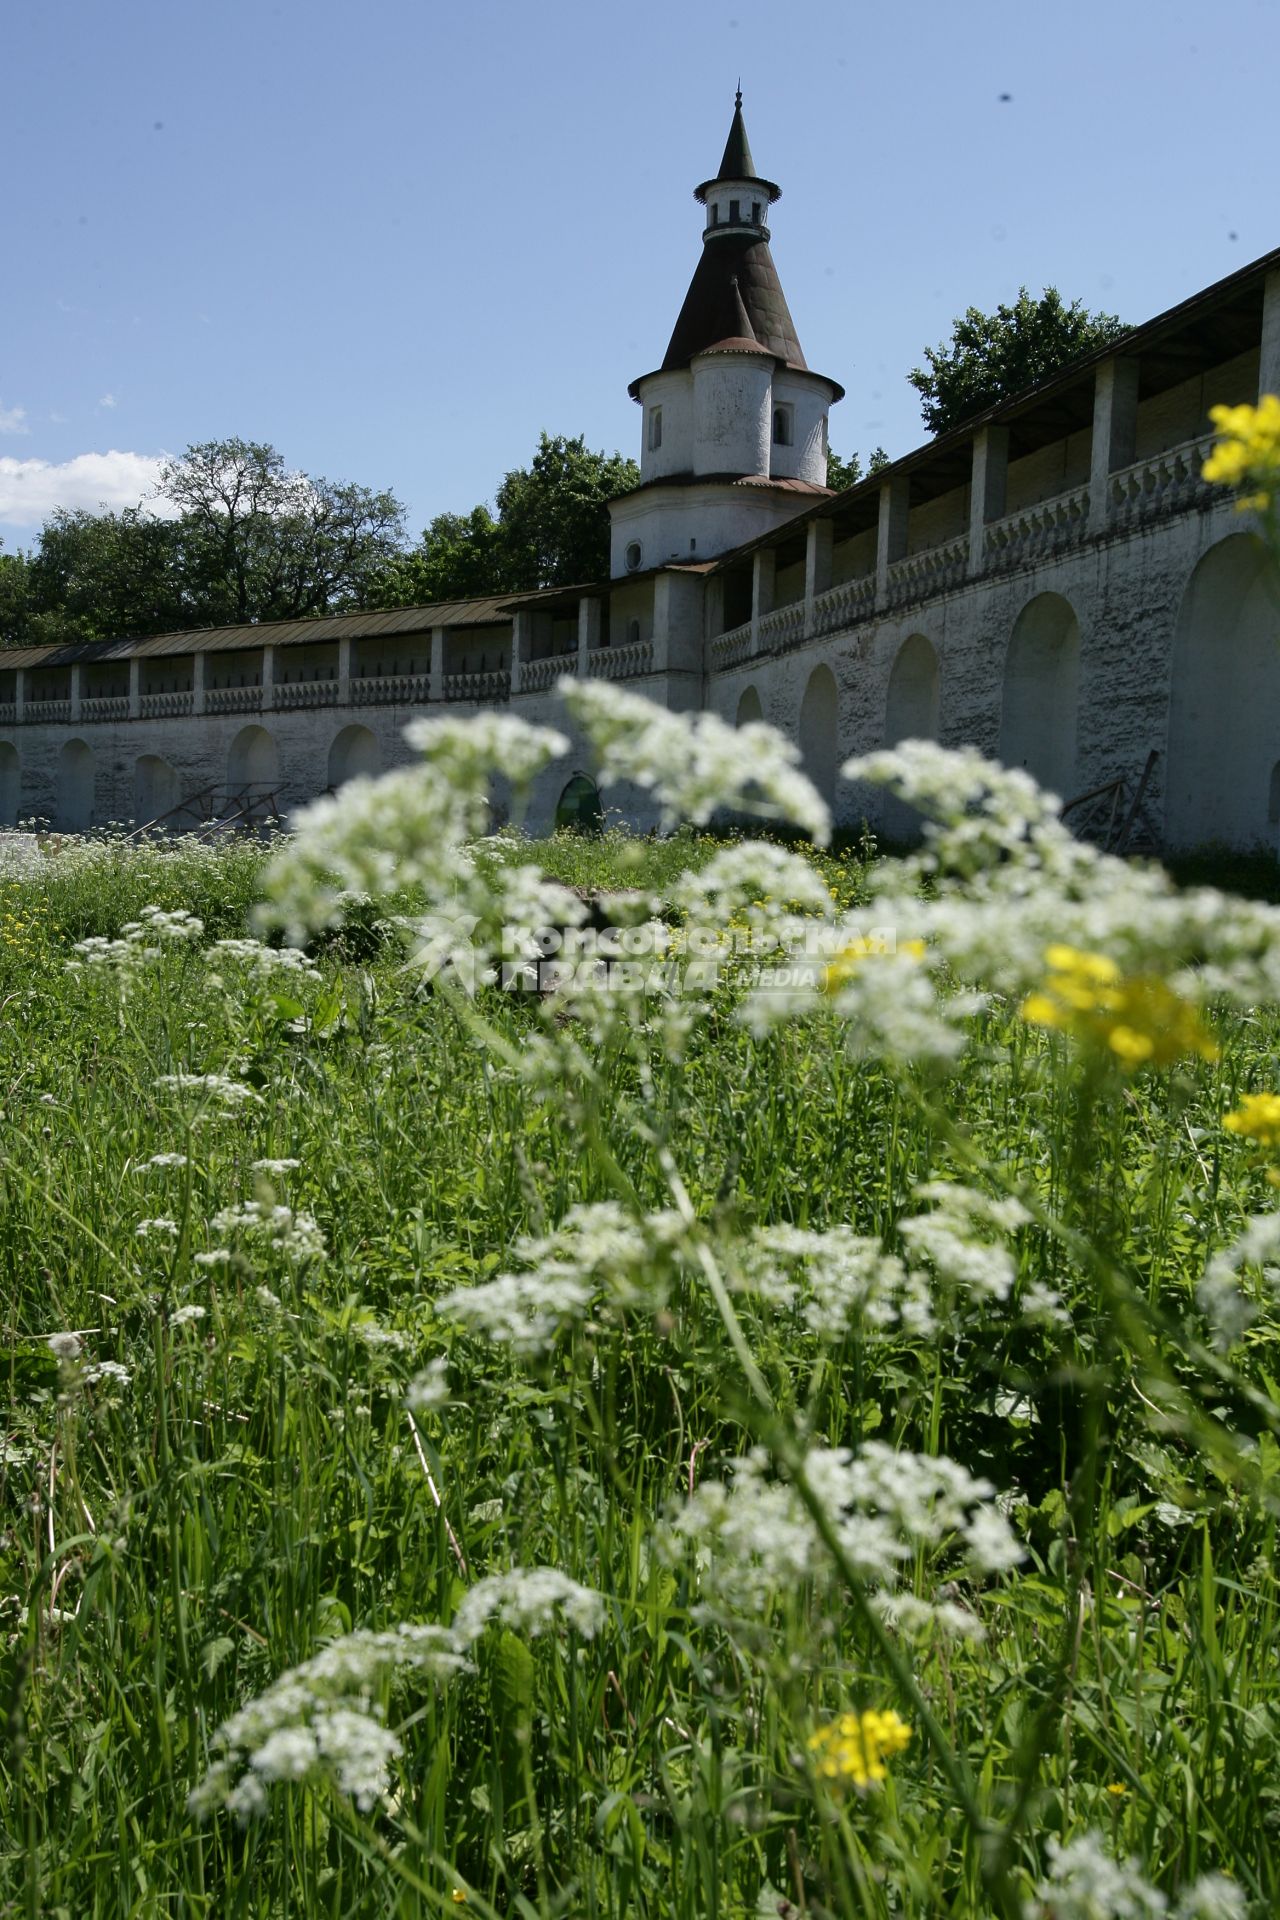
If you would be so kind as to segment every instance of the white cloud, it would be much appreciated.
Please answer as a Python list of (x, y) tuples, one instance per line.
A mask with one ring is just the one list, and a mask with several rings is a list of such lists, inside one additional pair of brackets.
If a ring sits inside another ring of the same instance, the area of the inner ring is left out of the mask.
[[(104, 453), (83, 453), (59, 464), (39, 459), (20, 460), (12, 456), (0, 456), (0, 521), (17, 526), (38, 526), (56, 509), (119, 509), (138, 505), (154, 488), (164, 457), (110, 449)], [(162, 503), (151, 503), (152, 510), (163, 509)]]
[(0, 434), (26, 435), (30, 430), (26, 423), (25, 409), (19, 406), (6, 408), (0, 404)]
[(97, 404), (99, 409), (113, 410), (117, 405), (117, 400), (115, 394), (108, 392), (102, 396)]

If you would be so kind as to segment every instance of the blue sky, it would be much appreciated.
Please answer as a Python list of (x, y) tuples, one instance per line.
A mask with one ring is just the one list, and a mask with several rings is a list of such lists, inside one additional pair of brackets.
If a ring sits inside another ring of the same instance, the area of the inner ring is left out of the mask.
[(643, 8), (578, 3), (286, 0), (43, 0), (9, 12), (6, 29), (8, 151), (26, 164), (9, 178), (6, 294), (0, 305), (0, 539), (30, 545), (48, 507), (136, 499), (160, 454), (231, 434), (270, 441), (307, 472), (395, 489), (416, 532), (435, 512), (489, 498), (504, 471), (529, 460), (542, 427), (636, 453), (640, 422), (625, 385), (659, 362), (700, 248), (700, 214), (690, 190), (718, 164), (739, 74), (756, 164), (784, 187), (773, 217), (773, 251), (809, 363), (849, 389), (831, 422), (836, 449), (903, 453), (924, 437), (907, 372), (968, 303), (985, 307), (1046, 283), (1137, 322), (1280, 244), (1273, 160), (1256, 146), (1257, 104), (1276, 74), (1280, 0), (1077, 0), (815, 1), (791, 10), (750, 0), (652, 0)]

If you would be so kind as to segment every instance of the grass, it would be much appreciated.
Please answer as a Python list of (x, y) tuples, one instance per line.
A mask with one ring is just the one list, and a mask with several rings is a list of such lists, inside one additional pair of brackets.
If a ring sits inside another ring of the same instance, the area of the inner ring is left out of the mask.
[[(635, 1920), (1014, 1912), (1047, 1871), (1047, 1841), (1093, 1832), (1169, 1890), (1213, 1869), (1230, 1875), (1257, 1916), (1280, 1910), (1280, 1642), (1272, 1497), (1280, 1484), (1274, 1318), (1265, 1307), (1237, 1369), (1215, 1373), (1185, 1332), (1206, 1254), (1267, 1203), (1265, 1171), (1219, 1124), (1240, 1089), (1275, 1083), (1276, 1012), (1222, 1021), (1222, 1059), (1146, 1077), (1109, 1103), (1065, 1075), (1062, 1053), (997, 1004), (940, 1114), (926, 1077), (907, 1085), (851, 1054), (828, 1016), (757, 1039), (733, 1021), (731, 987), (673, 1062), (654, 1026), (589, 1042), (582, 1079), (549, 1095), (519, 1069), (545, 1015), (510, 995), (481, 996), (485, 1033), (448, 993), (420, 994), (389, 949), (328, 944), (316, 980), (258, 982), (244, 963), (176, 944), (123, 995), (110, 977), (65, 971), (75, 940), (114, 937), (150, 903), (199, 913), (208, 939), (243, 932), (264, 855), (242, 847), (66, 853), (0, 885), (0, 1334), (7, 1398), (0, 1476), (0, 1912), (30, 1915), (488, 1915)], [(725, 1313), (710, 1290), (677, 1277), (664, 1310), (595, 1314), (527, 1362), (432, 1310), (442, 1293), (503, 1272), (513, 1241), (622, 1191), (644, 1208), (671, 1207), (675, 1174), (695, 1216), (737, 1233), (772, 1222), (891, 1238), (921, 1179), (970, 1174), (967, 1153), (1060, 1212), (1071, 1238), (1034, 1223), (1017, 1237), (1019, 1285), (1052, 1284), (1072, 1311), (1069, 1329), (1008, 1314), (823, 1342), (794, 1308), (743, 1290)], [(964, 1600), (986, 1628), (981, 1641), (889, 1635), (858, 1597), (798, 1576), (756, 1624), (715, 1616), (694, 1560), (658, 1550), (659, 1521), (756, 1443), (786, 1459), (797, 1433), (855, 1449), (871, 1439), (955, 1461), (1010, 1493), (1025, 1560), (1008, 1576), (979, 1582), (943, 1551), (918, 1551), (907, 1588)], [(319, 1780), (277, 1789), (252, 1823), (187, 1810), (223, 1721), (337, 1634), (448, 1619), (481, 1574), (548, 1564), (606, 1597), (595, 1638), (491, 1628), (457, 1682), (382, 1689), (403, 1744), (390, 1806), (364, 1812)], [(901, 1711), (913, 1737), (878, 1790), (829, 1791), (806, 1760), (809, 1730), (848, 1704)], [(576, 887), (663, 889), (715, 848), (708, 839), (635, 842), (614, 834), (538, 848), (545, 870)], [(198, 1265), (218, 1210), (266, 1191), (322, 1229), (328, 1258), (294, 1267), (269, 1247), (238, 1246), (227, 1266)], [(231, 1074), (258, 1097), (235, 1114), (157, 1083), (178, 1072)], [(407, 1382), (436, 1354), (448, 1354), (453, 1403), (411, 1419)], [(859, 900), (863, 868), (852, 850), (822, 866), (842, 905)], [(78, 1331), (82, 1358), (59, 1362), (46, 1337)], [(105, 1360), (127, 1369), (127, 1384), (88, 1374)]]

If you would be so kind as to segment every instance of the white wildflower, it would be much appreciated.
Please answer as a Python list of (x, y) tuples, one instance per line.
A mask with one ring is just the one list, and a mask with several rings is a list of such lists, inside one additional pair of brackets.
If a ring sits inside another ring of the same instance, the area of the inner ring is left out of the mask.
[(152, 1156), (145, 1164), (145, 1168), (170, 1169), (185, 1169), (189, 1163), (188, 1156), (181, 1152), (172, 1151), (158, 1153)]
[(57, 1332), (46, 1337), (46, 1343), (57, 1359), (68, 1364), (73, 1363), (81, 1357), (83, 1350), (83, 1345), (80, 1335), (73, 1331)]
[(656, 797), (668, 826), (684, 820), (703, 825), (719, 810), (726, 809), (793, 821), (824, 846), (830, 838), (830, 810), (801, 769), (799, 747), (763, 721), (735, 728), (711, 712), (676, 713), (603, 680), (560, 680), (558, 691), (595, 748), (602, 787), (626, 781)]
[(531, 1638), (561, 1624), (570, 1626), (583, 1638), (593, 1638), (605, 1619), (602, 1595), (579, 1584), (553, 1567), (527, 1569), (517, 1569), (478, 1581), (463, 1597), (454, 1620), (454, 1630), (462, 1644), (471, 1644), (492, 1620)]
[(958, 1183), (935, 1181), (921, 1186), (914, 1197), (931, 1203), (931, 1211), (899, 1220), (898, 1232), (914, 1256), (926, 1260), (940, 1281), (977, 1300), (1006, 1301), (1016, 1278), (1016, 1263), (1009, 1249), (989, 1239), (991, 1233), (1009, 1234), (1029, 1223), (1030, 1217), (1020, 1203), (1010, 1198), (996, 1199)]
[(170, 1327), (177, 1328), (198, 1323), (207, 1317), (207, 1309), (201, 1305), (192, 1303), (183, 1305), (172, 1312), (169, 1317)]
[(252, 1162), (250, 1171), (273, 1178), (279, 1178), (301, 1167), (300, 1159), (287, 1158), (265, 1158)]
[(1037, 1899), (1025, 1908), (1027, 1920), (1157, 1920), (1169, 1911), (1167, 1900), (1131, 1863), (1114, 1861), (1106, 1852), (1100, 1835), (1091, 1831), (1064, 1845), (1052, 1836), (1048, 1841), (1049, 1875), (1037, 1888)]
[(121, 1363), (111, 1360), (102, 1360), (86, 1367), (83, 1375), (84, 1383), (89, 1386), (100, 1384), (123, 1388), (129, 1384), (132, 1377), (130, 1371)]
[(416, 1374), (407, 1389), (406, 1402), (411, 1412), (421, 1414), (448, 1403), (451, 1397), (447, 1374), (448, 1364), (445, 1356), (439, 1355), (430, 1361), (427, 1367)]
[(168, 1090), (205, 1096), (209, 1102), (234, 1110), (253, 1104), (261, 1104), (261, 1096), (252, 1088), (226, 1075), (216, 1074), (173, 1073), (160, 1076), (155, 1084)]
[(1211, 1256), (1197, 1289), (1197, 1301), (1209, 1325), (1215, 1346), (1224, 1353), (1239, 1342), (1256, 1316), (1256, 1308), (1244, 1289), (1241, 1276), (1245, 1268), (1259, 1269), (1274, 1298), (1280, 1294), (1280, 1211), (1251, 1217), (1234, 1243)]
[(179, 1227), (176, 1221), (167, 1216), (141, 1220), (135, 1229), (135, 1236), (144, 1239), (154, 1237), (175, 1240), (179, 1237)]
[(1248, 1903), (1242, 1890), (1236, 1882), (1221, 1873), (1210, 1873), (1200, 1877), (1180, 1894), (1174, 1909), (1174, 1920), (1246, 1920)]
[(261, 1200), (249, 1200), (219, 1211), (210, 1224), (213, 1232), (226, 1238), (244, 1240), (255, 1246), (270, 1250), (294, 1264), (326, 1258), (326, 1248), (322, 1231), (311, 1214)]

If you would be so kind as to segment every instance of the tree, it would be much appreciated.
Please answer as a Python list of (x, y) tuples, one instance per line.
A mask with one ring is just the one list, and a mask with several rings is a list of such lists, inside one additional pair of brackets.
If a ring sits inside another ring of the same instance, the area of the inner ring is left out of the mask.
[(635, 462), (619, 454), (588, 451), (583, 436), (550, 438), (544, 431), (531, 466), (507, 473), (496, 493), (505, 591), (594, 581), (609, 575), (608, 501), (639, 486), (641, 473)]
[(467, 516), (450, 513), (438, 514), (425, 529), (419, 546), (390, 560), (371, 585), (365, 604), (386, 607), (416, 605), (478, 596), (504, 590), (499, 553), (499, 528), (486, 506), (479, 505)]
[(951, 340), (923, 353), (928, 366), (914, 369), (907, 377), (921, 395), (924, 422), (933, 434), (943, 434), (988, 407), (1058, 373), (1072, 361), (1118, 338), (1129, 329), (1114, 315), (1088, 312), (1078, 298), (1068, 306), (1056, 287), (1047, 287), (1036, 301), (1023, 286), (1014, 304), (1000, 304), (992, 315), (971, 307), (954, 322)]
[(178, 570), (178, 529), (174, 521), (161, 519), (138, 507), (116, 512), (57, 510), (43, 527), (37, 552), (27, 562), (27, 640), (32, 644), (146, 634), (174, 629), (184, 624), (185, 598)]
[[(827, 469), (826, 486), (835, 491), (842, 491), (858, 483), (863, 477), (861, 456), (855, 452), (847, 461), (829, 448), (827, 456)], [(867, 465), (867, 474), (873, 474), (889, 463), (889, 458), (883, 447), (877, 446), (872, 452)]]
[(178, 511), (180, 571), (196, 624), (228, 624), (303, 617), (364, 603), (375, 579), (400, 550), (404, 510), (390, 491), (377, 492), (354, 483), (337, 483), (288, 470), (281, 455), (271, 445), (232, 439), (197, 444), (162, 468), (156, 493)]
[(518, 593), (544, 586), (564, 586), (604, 579), (609, 571), (609, 500), (638, 486), (641, 474), (635, 462), (619, 454), (590, 451), (582, 435), (572, 439), (543, 432), (531, 465), (507, 472), (496, 492), (497, 518), (481, 504), (468, 515), (439, 514), (424, 531), (420, 545), (383, 566), (364, 604), (390, 607), (488, 594)]

